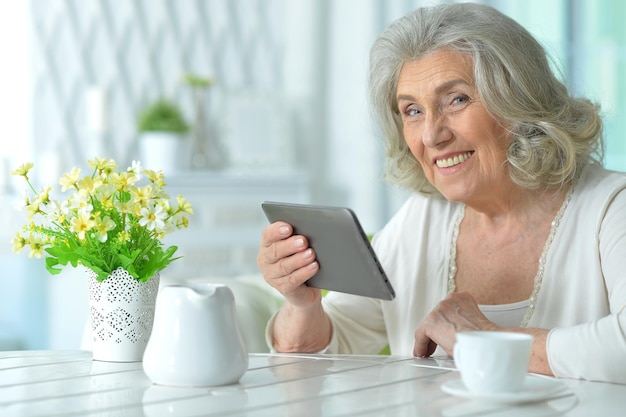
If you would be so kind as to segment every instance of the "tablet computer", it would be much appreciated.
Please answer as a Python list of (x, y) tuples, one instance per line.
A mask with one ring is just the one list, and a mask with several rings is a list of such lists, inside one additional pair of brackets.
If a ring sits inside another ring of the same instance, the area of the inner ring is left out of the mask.
[(367, 238), (354, 212), (348, 208), (274, 202), (262, 202), (262, 208), (269, 222), (284, 221), (292, 226), (295, 234), (306, 236), (310, 246), (314, 249), (319, 266), (318, 272), (305, 283), (310, 286), (322, 289), (387, 300), (393, 300), (395, 293)]

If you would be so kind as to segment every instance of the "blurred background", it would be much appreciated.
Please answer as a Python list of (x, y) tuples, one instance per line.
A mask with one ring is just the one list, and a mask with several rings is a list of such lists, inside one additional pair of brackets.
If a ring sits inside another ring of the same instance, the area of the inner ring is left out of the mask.
[[(33, 177), (36, 186), (55, 185), (60, 175), (96, 156), (114, 158), (122, 168), (139, 159), (146, 168), (165, 170), (170, 195), (184, 194), (195, 206), (189, 230), (173, 234), (167, 243), (178, 245), (182, 258), (163, 272), (173, 279), (206, 276), (228, 277), (256, 273), (255, 260), (260, 232), (266, 222), (259, 206), (263, 199), (347, 206), (357, 213), (366, 232), (376, 232), (393, 214), (407, 194), (382, 182), (384, 147), (370, 116), (366, 96), (369, 46), (387, 24), (416, 7), (438, 3), (434, 1), (384, 0), (32, 0), (0, 3), (0, 48), (3, 54), (0, 102), (3, 132), (0, 161), (0, 349), (78, 348), (87, 314), (88, 298), (83, 270), (70, 270), (51, 278), (41, 261), (11, 253), (11, 240), (26, 216), (14, 209), (25, 185), (8, 173), (27, 160), (35, 162)], [(587, 96), (601, 104), (605, 121), (606, 167), (626, 170), (626, 28), (626, 3), (621, 0), (494, 0), (481, 2), (494, 6), (526, 26), (545, 46), (566, 83), (577, 94)], [(176, 104), (192, 130), (174, 141), (172, 147), (149, 146), (136, 127), (140, 113), (160, 98)], [(206, 83), (191, 85), (185, 77), (191, 76)]]

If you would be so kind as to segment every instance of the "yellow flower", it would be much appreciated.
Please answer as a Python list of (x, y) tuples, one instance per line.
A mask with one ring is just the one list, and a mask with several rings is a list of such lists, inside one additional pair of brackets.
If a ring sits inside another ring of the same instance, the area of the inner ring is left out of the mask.
[(74, 167), (71, 172), (63, 175), (63, 177), (59, 180), (59, 184), (63, 187), (60, 190), (64, 192), (70, 188), (75, 187), (81, 172), (80, 168)]
[(49, 195), (50, 187), (47, 187), (39, 193), (31, 203), (27, 204), (26, 208), (28, 212), (27, 218), (32, 219), (37, 213), (44, 214), (46, 213), (41, 209), (41, 206), (46, 204), (50, 202)]
[(160, 198), (156, 204), (157, 204), (163, 207), (163, 212), (164, 210), (167, 214), (168, 219), (172, 216), (176, 214), (176, 210), (173, 209), (168, 199)]
[(114, 203), (112, 199), (108, 198), (103, 198), (100, 202), (102, 208), (107, 209), (111, 209), (114, 207)]
[(25, 247), (28, 242), (27, 241), (22, 235), (20, 232), (17, 232), (15, 236), (12, 240), (13, 248), (14, 253), (18, 253)]
[(40, 258), (43, 256), (44, 252), (44, 245), (42, 241), (40, 240), (32, 239), (34, 240), (31, 240), (29, 245), (31, 250), (29, 254), (29, 258)]
[(142, 187), (133, 187), (130, 191), (131, 195), (131, 199), (142, 207), (146, 207), (149, 202), (153, 196), (153, 187), (150, 185)]
[(110, 182), (116, 185), (118, 190), (123, 191), (128, 191), (132, 185), (138, 181), (138, 177), (132, 172), (122, 172), (118, 173), (112, 173), (110, 177)]
[(30, 220), (37, 214), (42, 212), (40, 209), (38, 200), (36, 200), (31, 204), (27, 205), (26, 208), (28, 213), (27, 215), (27, 219)]
[(105, 199), (110, 199), (115, 194), (116, 190), (116, 186), (113, 184), (104, 183), (101, 186), (97, 188), (96, 192), (96, 196), (104, 200)]
[(119, 202), (115, 203), (115, 207), (120, 213), (125, 214), (129, 214), (135, 216), (140, 216), (141, 206), (132, 200), (124, 203)]
[(162, 171), (144, 170), (144, 173), (150, 181), (160, 187), (164, 187), (165, 186), (164, 175)]
[(95, 222), (90, 218), (90, 214), (84, 211), (79, 211), (78, 215), (72, 219), (72, 230), (77, 233), (80, 240), (85, 240), (85, 233), (91, 230), (95, 226)]
[(116, 226), (115, 222), (108, 216), (103, 217), (105, 218), (97, 217), (96, 219), (94, 228), (96, 232), (96, 236), (100, 242), (106, 242), (108, 238), (107, 232), (114, 229)]
[(35, 223), (31, 221), (28, 225), (25, 226), (25, 230), (32, 232), (36, 231), (38, 227)]
[(179, 210), (183, 212), (191, 215), (193, 212), (192, 205), (188, 202), (186, 200), (182, 195), (178, 195), (180, 196), (177, 196), (177, 201)]
[(95, 158), (88, 161), (88, 166), (92, 169), (98, 170), (99, 174), (103, 172), (107, 174), (117, 170), (118, 166), (113, 159), (101, 158)]
[(20, 176), (22, 176), (28, 179), (28, 173), (30, 170), (34, 165), (35, 164), (30, 162), (28, 163), (22, 164), (22, 165), (10, 173), (13, 175)]
[(178, 212), (178, 213), (168, 219), (167, 226), (164, 230), (165, 233), (171, 233), (177, 229), (186, 228), (188, 225), (188, 220), (182, 212)]
[(118, 233), (116, 238), (118, 242), (123, 244), (129, 242), (131, 238), (130, 233), (127, 231), (120, 231), (122, 232)]
[(79, 190), (85, 192), (89, 194), (93, 194), (96, 189), (100, 187), (103, 183), (101, 179), (96, 177), (95, 179), (90, 176), (86, 176), (77, 183)]
[(51, 190), (51, 188), (52, 187), (48, 186), (41, 191), (37, 197), (37, 198), (42, 204), (46, 204), (50, 202), (49, 194)]

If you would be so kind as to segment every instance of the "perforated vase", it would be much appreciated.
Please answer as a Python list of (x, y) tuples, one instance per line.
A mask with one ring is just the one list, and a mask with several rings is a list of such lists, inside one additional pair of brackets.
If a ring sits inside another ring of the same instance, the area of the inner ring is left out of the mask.
[(98, 282), (93, 271), (87, 269), (90, 300), (90, 316), (92, 335), (93, 360), (119, 362), (137, 362), (142, 361), (143, 354), (151, 333), (153, 323), (156, 297), (158, 292), (160, 276), (158, 272), (146, 282), (140, 282), (136, 280), (123, 268), (118, 268), (104, 281)]

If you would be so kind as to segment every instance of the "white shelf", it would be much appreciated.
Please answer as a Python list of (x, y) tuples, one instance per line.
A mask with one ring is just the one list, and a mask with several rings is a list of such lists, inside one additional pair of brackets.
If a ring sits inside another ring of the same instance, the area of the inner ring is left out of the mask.
[(187, 229), (176, 232), (165, 239), (166, 245), (175, 245), (179, 247), (178, 254), (184, 257), (176, 261), (169, 267), (167, 273), (182, 278), (201, 275), (230, 275), (245, 274), (257, 271), (256, 258), (262, 229), (268, 224), (261, 208), (261, 202), (268, 200), (301, 203), (309, 203), (309, 182), (306, 176), (297, 172), (265, 173), (219, 171), (221, 172), (203, 172), (199, 171), (171, 175), (166, 178), (166, 189), (171, 197), (181, 194), (192, 204), (194, 212)]

